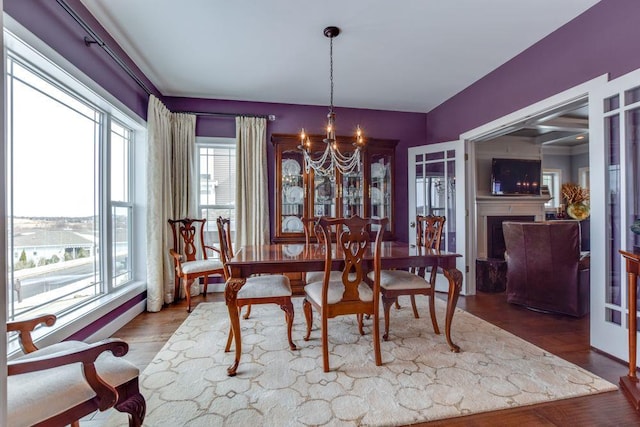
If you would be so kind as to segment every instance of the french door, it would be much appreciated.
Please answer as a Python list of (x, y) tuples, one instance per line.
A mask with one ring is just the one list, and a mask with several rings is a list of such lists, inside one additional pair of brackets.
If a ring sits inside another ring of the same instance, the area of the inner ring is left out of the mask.
[[(640, 217), (640, 149), (640, 70), (613, 80), (590, 94), (590, 176), (592, 225), (591, 230), (591, 346), (628, 362), (628, 305), (625, 267), (618, 250), (623, 249), (632, 250), (634, 245), (640, 246), (640, 238), (628, 229), (634, 220)], [(638, 312), (630, 314), (638, 317)]]
[[(442, 238), (442, 250), (458, 253), (462, 255), (457, 261), (457, 267), (464, 275), (462, 294), (466, 291), (466, 258), (465, 254), (466, 240), (465, 175), (464, 148), (464, 140), (408, 148), (409, 222), (409, 242), (413, 244), (416, 240), (416, 215), (437, 215), (446, 217), (445, 228)], [(448, 292), (448, 280), (439, 272), (436, 284), (436, 291)]]

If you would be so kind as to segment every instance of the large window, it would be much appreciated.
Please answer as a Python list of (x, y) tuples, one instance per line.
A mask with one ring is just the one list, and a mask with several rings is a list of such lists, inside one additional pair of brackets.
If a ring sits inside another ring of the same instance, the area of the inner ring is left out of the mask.
[[(39, 54), (23, 55), (30, 50), (26, 46), (22, 49), (8, 49), (6, 58), (8, 169), (7, 183), (8, 209), (8, 281), (7, 318), (12, 319), (48, 312), (60, 315), (83, 305), (132, 281), (132, 236), (131, 231), (133, 212), (131, 165), (135, 131), (121, 119), (116, 119), (113, 109), (104, 107), (106, 101), (76, 90), (79, 82), (67, 75)], [(17, 39), (10, 37), (12, 47), (21, 44)]]
[(206, 242), (218, 243), (216, 221), (219, 216), (231, 219), (231, 230), (233, 235), (235, 231), (236, 162), (236, 148), (235, 139), (229, 138), (209, 138), (199, 137), (197, 139), (198, 173), (198, 211), (202, 218), (207, 218)]

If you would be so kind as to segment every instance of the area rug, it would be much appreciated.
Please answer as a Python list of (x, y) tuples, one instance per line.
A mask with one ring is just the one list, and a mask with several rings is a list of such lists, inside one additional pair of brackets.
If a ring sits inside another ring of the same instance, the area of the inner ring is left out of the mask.
[[(305, 323), (300, 299), (295, 300), (294, 339), (300, 350), (290, 351), (287, 344), (284, 314), (276, 305), (254, 306), (249, 320), (242, 320), (243, 355), (236, 377), (227, 377), (226, 370), (233, 360), (233, 353), (224, 353), (229, 324), (225, 303), (201, 303), (178, 329), (141, 375), (141, 390), (147, 401), (146, 426), (344, 426), (394, 426), (490, 411), (615, 390), (616, 386), (592, 374), (460, 309), (456, 309), (452, 330), (452, 340), (462, 348), (460, 354), (450, 352), (444, 336), (433, 333), (425, 298), (418, 298), (422, 318), (414, 319), (410, 305), (397, 310), (392, 307), (390, 340), (381, 344), (383, 367), (374, 364), (370, 320), (364, 336), (359, 335), (355, 316), (345, 316), (329, 320), (330, 362), (331, 372), (323, 373), (319, 321), (315, 312), (311, 341), (303, 341)], [(115, 412), (107, 421), (108, 426), (126, 425), (126, 416)], [(437, 309), (440, 328), (444, 330), (444, 302), (438, 300)]]

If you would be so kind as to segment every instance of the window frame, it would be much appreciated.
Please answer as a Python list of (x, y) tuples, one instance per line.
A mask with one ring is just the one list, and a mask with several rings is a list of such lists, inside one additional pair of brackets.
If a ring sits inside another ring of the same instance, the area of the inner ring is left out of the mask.
[[(110, 322), (94, 333), (93, 337), (106, 337), (113, 333), (122, 325), (144, 310), (146, 304), (143, 295), (146, 288), (145, 245), (146, 214), (144, 200), (146, 193), (144, 178), (146, 173), (146, 122), (129, 108), (82, 72), (67, 60), (19, 24), (8, 15), (4, 14), (4, 42), (3, 58), (6, 64), (8, 50), (14, 51), (20, 57), (58, 81), (62, 81), (67, 89), (78, 94), (93, 105), (109, 114), (111, 119), (116, 120), (132, 130), (134, 134), (130, 148), (129, 169), (133, 171), (129, 181), (132, 216), (129, 226), (131, 265), (132, 271), (131, 280), (124, 286), (112, 288), (110, 281), (103, 280), (109, 291), (96, 296), (86, 303), (59, 315), (55, 327), (35, 331), (34, 340), (42, 345), (48, 345), (77, 333), (136, 296), (136, 302), (119, 315), (117, 322)], [(104, 202), (109, 193), (104, 190), (105, 183), (101, 182), (103, 191), (99, 194), (102, 234), (110, 233), (110, 205)], [(100, 248), (105, 254), (101, 269), (111, 271), (110, 250), (106, 250), (101, 238)], [(19, 352), (14, 340), (7, 343), (7, 352), (11, 357)], [(101, 162), (100, 180), (104, 180), (109, 175)], [(101, 151), (110, 149), (108, 142), (102, 144)], [(7, 157), (5, 165), (9, 164), (11, 160)], [(8, 307), (9, 301), (5, 302), (5, 311)]]

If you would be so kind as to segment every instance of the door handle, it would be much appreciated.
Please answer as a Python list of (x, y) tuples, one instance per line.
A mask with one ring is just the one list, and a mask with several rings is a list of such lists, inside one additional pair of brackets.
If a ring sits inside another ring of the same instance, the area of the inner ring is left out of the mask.
[(411, 222), (410, 225), (411, 228), (415, 228), (416, 224), (415, 222)]

